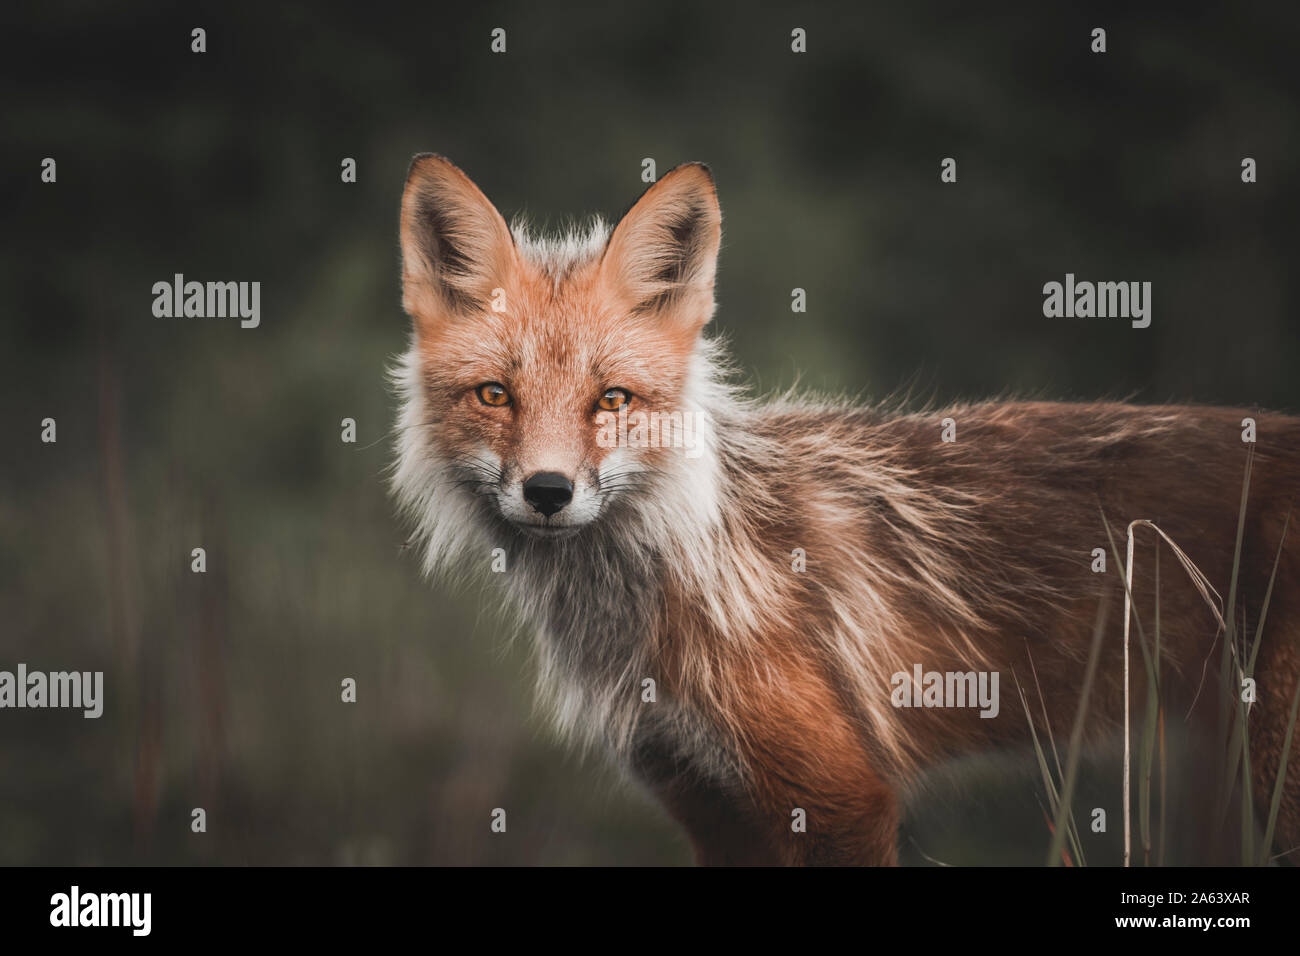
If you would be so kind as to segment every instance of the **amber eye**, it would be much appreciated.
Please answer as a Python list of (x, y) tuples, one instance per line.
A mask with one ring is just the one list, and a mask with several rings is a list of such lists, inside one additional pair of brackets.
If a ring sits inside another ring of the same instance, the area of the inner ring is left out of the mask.
[(620, 388), (613, 388), (606, 391), (598, 401), (598, 407), (603, 410), (610, 411), (616, 411), (628, 403), (631, 397), (628, 392)]
[(490, 382), (478, 386), (476, 392), (479, 399), (485, 405), (497, 407), (509, 405), (511, 400), (509, 394), (501, 384), (494, 382)]

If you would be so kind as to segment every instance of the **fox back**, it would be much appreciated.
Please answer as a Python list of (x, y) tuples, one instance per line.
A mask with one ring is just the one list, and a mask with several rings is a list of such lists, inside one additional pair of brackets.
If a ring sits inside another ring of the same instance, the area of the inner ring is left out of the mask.
[[(1300, 662), (1300, 546), (1286, 528), (1300, 477), (1300, 419), (1239, 409), (1106, 403), (989, 402), (912, 412), (791, 398), (759, 404), (736, 390), (718, 342), (703, 333), (711, 317), (722, 221), (712, 177), (703, 165), (680, 166), (659, 179), (612, 229), (601, 222), (554, 240), (511, 227), (467, 177), (444, 158), (425, 154), (410, 166), (401, 211), (404, 306), (413, 319), (412, 343), (393, 375), (402, 401), (393, 487), (431, 574), (492, 567), (537, 639), (541, 692), (561, 727), (582, 742), (606, 747), (664, 802), (707, 863), (895, 862), (900, 802), (927, 769), (959, 755), (1024, 741), (1030, 729), (1018, 695), (1006, 706), (920, 706), (922, 674), (981, 674), (1031, 688), (1057, 733), (1069, 733), (1099, 611), (1114, 625), (1125, 618), (1123, 550), (1132, 520), (1149, 519), (1208, 582), (1237, 581), (1230, 602), (1250, 635), (1268, 612), (1254, 672), (1262, 689), (1250, 721), (1254, 793), (1266, 804), (1278, 777)], [(1215, 594), (1169, 559), (1155, 576), (1156, 530), (1136, 530), (1131, 599), (1138, 626), (1160, 614), (1162, 703), (1209, 715), (1224, 632), (1215, 614)], [(1105, 639), (1088, 732), (1099, 737), (1117, 728), (1126, 700), (1118, 637)], [(1278, 817), (1278, 843), (1300, 844), (1300, 785), (1286, 785)], [(1238, 514), (1250, 448), (1250, 484), (1238, 555)], [(1131, 688), (1146, 681), (1136, 653)], [(1242, 442), (1246, 419), (1259, 440)]]

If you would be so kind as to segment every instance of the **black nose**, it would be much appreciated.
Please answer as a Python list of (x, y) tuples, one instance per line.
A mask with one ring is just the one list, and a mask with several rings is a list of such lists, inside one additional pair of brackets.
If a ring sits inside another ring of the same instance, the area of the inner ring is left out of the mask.
[(540, 472), (531, 476), (524, 482), (523, 491), (526, 501), (537, 511), (548, 518), (563, 509), (571, 500), (573, 493), (573, 485), (564, 475), (552, 472)]

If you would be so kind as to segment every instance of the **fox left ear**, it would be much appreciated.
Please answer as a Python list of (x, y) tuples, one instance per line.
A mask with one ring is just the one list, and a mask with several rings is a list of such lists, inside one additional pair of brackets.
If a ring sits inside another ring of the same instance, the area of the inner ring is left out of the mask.
[(516, 266), (515, 244), (504, 219), (468, 176), (442, 156), (421, 153), (412, 162), (403, 194), (401, 216), (404, 307), (416, 321), (416, 328), (453, 317), (471, 315), (486, 308), (494, 287), (501, 286)]
[(714, 283), (721, 236), (721, 215), (712, 174), (704, 164), (691, 163), (673, 168), (647, 190), (616, 226), (601, 261), (601, 275), (611, 294), (620, 298), (629, 311), (659, 316), (698, 331), (714, 314)]

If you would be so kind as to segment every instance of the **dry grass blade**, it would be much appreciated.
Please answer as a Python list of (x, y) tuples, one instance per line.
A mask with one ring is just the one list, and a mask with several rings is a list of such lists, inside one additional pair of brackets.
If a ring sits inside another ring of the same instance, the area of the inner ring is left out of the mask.
[[(1043, 782), (1053, 813), (1057, 812), (1059, 805), (1059, 795), (1047, 761), (1045, 752), (1039, 740), (1033, 718), (1022, 687), (1013, 668), (1012, 673), (1022, 703)], [(1050, 857), (1047, 865), (1055, 865)]]
[(1071, 809), (1083, 744), (1082, 740), (1088, 709), (1088, 703), (1098, 666), (1108, 607), (1104, 599), (1099, 605), (1093, 636), (1075, 718), (1071, 729), (1067, 760), (1060, 801), (1056, 808), (1056, 823), (1049, 855), (1049, 865), (1055, 865), (1054, 861), (1060, 858), (1064, 844), (1067, 822), (1072, 825)]
[(1300, 682), (1299, 680), (1293, 697), (1289, 719), (1280, 756), (1278, 772), (1271, 799), (1269, 815), (1262, 843), (1262, 863), (1267, 862), (1274, 837), (1275, 829), (1288, 768), (1289, 757), (1297, 721), (1297, 715), (1300, 710)]
[[(1221, 609), (1222, 599), (1204, 574), (1174, 540), (1149, 519), (1135, 519), (1127, 525), (1127, 560), (1120, 563), (1125, 569), (1124, 581), (1125, 595), (1123, 653), (1124, 714), (1123, 765), (1122, 797), (1124, 822), (1124, 867), (1131, 864), (1131, 749), (1130, 726), (1130, 682), (1129, 669), (1130, 621), (1136, 622), (1148, 675), (1154, 671), (1154, 664), (1140, 620), (1133, 611), (1132, 581), (1134, 565), (1135, 529), (1141, 526), (1150, 527), (1170, 547), (1188, 575), (1194, 586), (1214, 615), (1222, 632), (1228, 629)], [(1119, 558), (1111, 528), (1102, 511), (1103, 523), (1118, 563)]]
[[(1061, 780), (1065, 780), (1065, 773), (1061, 763), (1049, 714), (1036, 667), (1026, 640), (1026, 653), (1031, 669), (1044, 721), (1046, 734), (1051, 747), (1053, 760), (1055, 764), (1057, 777)], [(1086, 861), (1083, 853), (1082, 844), (1072, 814), (1068, 835), (1075, 854), (1081, 866), (1086, 866)]]

